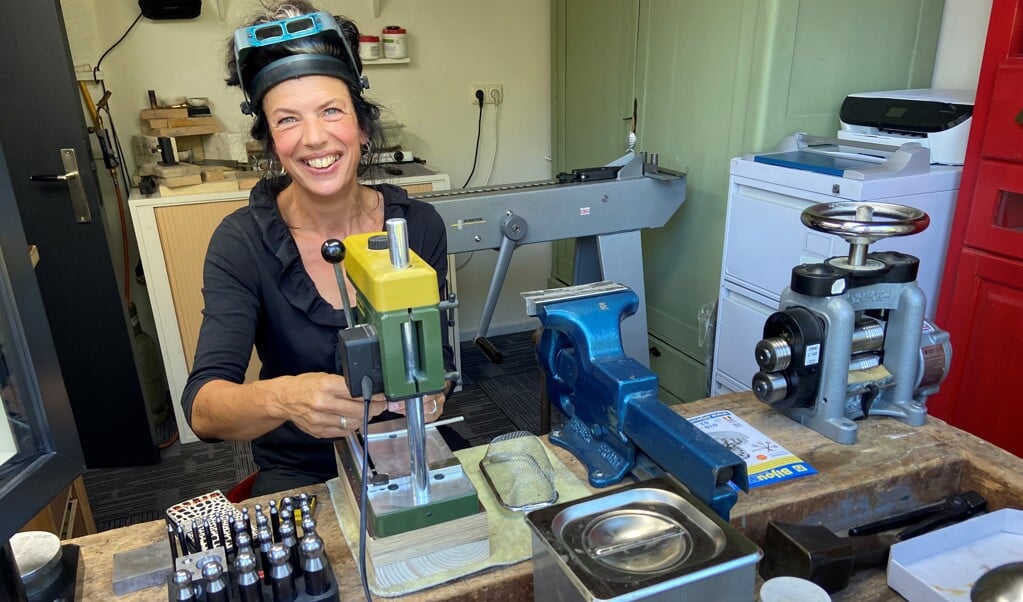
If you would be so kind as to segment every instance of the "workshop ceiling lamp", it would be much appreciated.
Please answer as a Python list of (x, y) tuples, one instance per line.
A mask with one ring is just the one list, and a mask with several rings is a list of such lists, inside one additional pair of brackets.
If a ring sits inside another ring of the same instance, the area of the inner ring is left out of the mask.
[[(243, 113), (251, 114), (259, 108), (264, 94), (274, 86), (286, 80), (309, 75), (325, 75), (340, 78), (357, 86), (360, 90), (369, 88), (368, 79), (362, 75), (348, 42), (338, 26), (333, 15), (324, 11), (318, 12), (237, 29), (234, 35), (236, 67), (239, 81), (246, 97), (241, 107)], [(274, 46), (317, 35), (336, 39), (344, 50), (346, 61), (324, 54), (290, 54), (273, 60), (273, 52), (259, 52)]]

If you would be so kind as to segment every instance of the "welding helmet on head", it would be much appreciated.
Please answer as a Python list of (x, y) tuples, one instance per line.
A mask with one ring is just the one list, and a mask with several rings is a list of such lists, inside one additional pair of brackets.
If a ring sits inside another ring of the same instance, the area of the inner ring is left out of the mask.
[[(298, 16), (241, 28), (234, 33), (235, 68), (245, 99), (241, 104), (242, 113), (253, 114), (260, 111), (262, 99), (266, 92), (283, 81), (309, 75), (326, 75), (344, 80), (360, 91), (369, 87), (368, 79), (362, 75), (348, 42), (332, 14), (323, 11)], [(319, 36), (330, 42), (338, 44), (343, 49), (342, 58), (316, 53), (280, 53), (275, 57), (274, 46), (314, 36)]]

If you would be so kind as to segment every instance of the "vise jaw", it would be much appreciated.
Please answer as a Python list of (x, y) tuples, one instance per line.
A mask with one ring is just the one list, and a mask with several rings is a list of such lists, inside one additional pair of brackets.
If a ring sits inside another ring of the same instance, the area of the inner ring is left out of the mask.
[(638, 297), (631, 289), (606, 280), (598, 283), (524, 293), (528, 314), (537, 316), (544, 327), (536, 350), (543, 371), (548, 400), (564, 414), (567, 423), (550, 433), (550, 441), (568, 450), (587, 467), (590, 484), (598, 488), (618, 483), (643, 460), (652, 460), (660, 470), (673, 476), (725, 520), (737, 499), (736, 486), (748, 492), (747, 465), (736, 455), (663, 404), (657, 397), (658, 376), (623, 352), (620, 322), (637, 310)]

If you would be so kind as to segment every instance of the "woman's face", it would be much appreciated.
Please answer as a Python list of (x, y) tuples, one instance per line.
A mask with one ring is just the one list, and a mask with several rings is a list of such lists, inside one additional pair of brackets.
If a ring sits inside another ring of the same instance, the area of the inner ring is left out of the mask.
[(330, 196), (355, 183), (361, 155), (360, 145), (366, 140), (360, 129), (348, 87), (343, 81), (333, 77), (312, 75), (282, 82), (268, 91), (263, 100), (263, 106), (277, 155), (293, 182), (314, 196)]

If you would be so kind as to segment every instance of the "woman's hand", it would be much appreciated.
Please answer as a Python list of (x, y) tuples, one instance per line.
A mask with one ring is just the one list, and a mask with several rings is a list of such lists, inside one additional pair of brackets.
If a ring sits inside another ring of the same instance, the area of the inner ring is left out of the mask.
[[(431, 395), (427, 395), (423, 397), (423, 411), (424, 421), (428, 423), (436, 421), (442, 415), (446, 398), (446, 394), (443, 392)], [(405, 415), (405, 401), (387, 402), (387, 410), (404, 415)]]
[[(282, 377), (265, 382), (274, 382), (278, 415), (292, 422), (302, 431), (319, 438), (335, 438), (345, 436), (361, 428), (365, 403), (360, 396), (352, 396), (343, 377), (335, 374), (321, 373), (308, 373), (296, 376)], [(373, 417), (381, 413), (388, 405), (381, 394), (374, 396), (369, 405), (369, 416)]]

